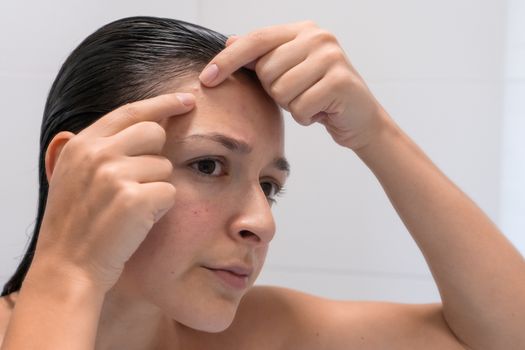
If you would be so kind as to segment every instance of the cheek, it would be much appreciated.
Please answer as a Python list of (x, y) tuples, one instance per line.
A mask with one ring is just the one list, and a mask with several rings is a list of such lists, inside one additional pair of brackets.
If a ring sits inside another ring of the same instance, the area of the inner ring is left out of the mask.
[(175, 278), (194, 265), (199, 263), (213, 242), (213, 232), (217, 231), (216, 223), (217, 219), (209, 204), (199, 201), (177, 200), (173, 207), (154, 225), (143, 242), (126, 265), (128, 270), (133, 270), (139, 279), (153, 277), (161, 280), (167, 277)]
[(198, 202), (178, 201), (152, 229), (150, 233), (153, 237), (151, 238), (158, 244), (169, 247), (178, 251), (192, 251), (200, 247), (204, 249), (206, 245), (205, 243), (211, 239), (211, 228), (213, 228), (215, 219), (212, 214), (213, 212), (208, 205)]
[(254, 252), (255, 258), (255, 265), (256, 269), (254, 278), (257, 278), (264, 265), (266, 258), (269, 246), (268, 245), (264, 245), (255, 249), (255, 254)]
[(205, 250), (208, 242), (212, 239), (210, 230), (214, 225), (214, 218), (211, 214), (210, 208), (207, 204), (184, 201), (180, 201), (175, 204), (152, 229), (149, 234), (145, 244), (155, 246), (160, 255), (166, 257), (170, 256), (179, 260), (181, 259), (188, 260), (190, 256), (199, 251)]

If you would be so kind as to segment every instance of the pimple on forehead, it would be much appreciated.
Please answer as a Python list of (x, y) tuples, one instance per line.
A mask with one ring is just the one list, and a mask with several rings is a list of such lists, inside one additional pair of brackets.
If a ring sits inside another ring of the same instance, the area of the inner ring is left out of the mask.
[(234, 74), (226, 79), (220, 85), (210, 88), (202, 85), (197, 78), (191, 78), (183, 82), (177, 87), (176, 91), (186, 92), (190, 92), (194, 94), (196, 98), (196, 106), (187, 114), (191, 117), (199, 115), (206, 116), (214, 116), (218, 119), (235, 115), (243, 116), (244, 121), (257, 122), (262, 115), (266, 120), (271, 115), (275, 115), (281, 117), (281, 112), (276, 106), (273, 100), (265, 94), (264, 90), (252, 80), (241, 74)]
[(193, 85), (190, 87), (190, 91), (188, 91), (195, 94), (199, 92), (200, 92), (200, 90), (199, 86), (195, 85)]

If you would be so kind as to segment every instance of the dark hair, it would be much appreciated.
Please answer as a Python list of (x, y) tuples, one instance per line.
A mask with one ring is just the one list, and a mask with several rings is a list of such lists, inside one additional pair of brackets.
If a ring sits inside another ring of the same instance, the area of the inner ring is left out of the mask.
[(45, 107), (41, 128), (39, 164), (39, 198), (37, 215), (34, 230), (25, 254), (15, 272), (3, 288), (2, 296), (19, 291), (32, 261), (47, 199), (48, 185), (45, 169), (45, 153), (52, 138), (61, 131), (79, 132), (107, 113), (126, 103), (151, 97), (161, 94), (166, 82), (190, 74), (199, 72), (212, 58), (224, 48), (227, 37), (214, 31), (197, 25), (174, 19), (141, 16), (121, 19), (105, 25), (86, 38), (69, 56), (62, 66), (50, 90)]

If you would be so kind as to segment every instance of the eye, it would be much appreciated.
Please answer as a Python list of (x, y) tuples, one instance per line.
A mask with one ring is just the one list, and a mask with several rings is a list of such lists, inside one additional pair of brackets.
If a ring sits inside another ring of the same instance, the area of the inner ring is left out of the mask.
[(275, 197), (281, 193), (282, 193), (282, 187), (276, 183), (274, 182), (269, 181), (265, 181), (260, 183), (261, 188), (263, 191), (265, 195), (271, 203), (275, 203), (276, 202)]
[(224, 175), (224, 167), (221, 161), (215, 159), (209, 158), (201, 159), (193, 162), (189, 165), (201, 175), (206, 176), (219, 176)]

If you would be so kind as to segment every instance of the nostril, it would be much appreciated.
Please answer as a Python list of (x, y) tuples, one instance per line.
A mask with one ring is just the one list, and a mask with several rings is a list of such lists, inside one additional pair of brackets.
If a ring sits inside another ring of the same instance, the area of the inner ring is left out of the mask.
[(247, 230), (244, 230), (240, 231), (240, 236), (243, 238), (254, 239), (258, 241), (259, 239), (259, 237), (255, 234)]
[(241, 237), (245, 238), (250, 236), (253, 235), (252, 233), (246, 230), (244, 230), (240, 232)]

